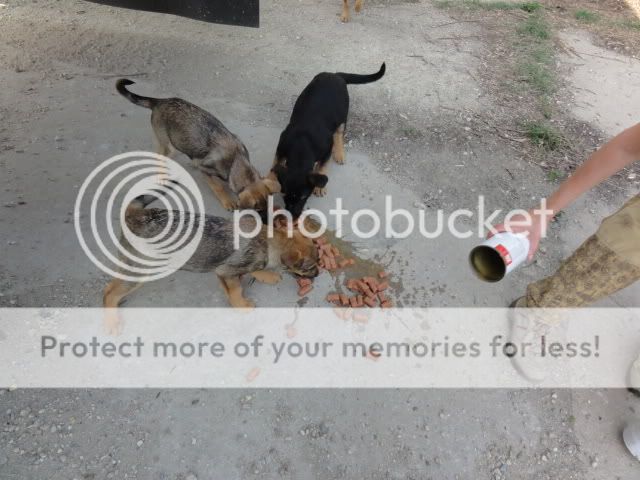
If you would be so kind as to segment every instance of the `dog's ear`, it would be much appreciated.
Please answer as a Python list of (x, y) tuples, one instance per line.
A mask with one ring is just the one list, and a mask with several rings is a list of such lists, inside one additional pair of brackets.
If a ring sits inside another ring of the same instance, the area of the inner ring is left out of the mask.
[(280, 183), (276, 180), (268, 178), (264, 178), (263, 181), (264, 184), (271, 194), (272, 193), (278, 193), (281, 191), (281, 187)]
[(290, 225), (295, 237), (295, 232), (294, 225), (289, 224), (294, 222), (291, 218), (291, 214), (283, 208), (278, 208), (274, 206), (274, 210), (272, 219), (272, 223), (275, 229), (280, 230), (286, 230), (288, 234), (288, 232)]
[(308, 179), (311, 185), (312, 185), (319, 188), (324, 188), (328, 182), (328, 178), (326, 175), (318, 173), (309, 173), (308, 175)]
[(301, 261), (303, 257), (301, 252), (297, 249), (291, 249), (281, 255), (281, 260), (282, 264), (290, 267), (294, 266)]
[(239, 202), (239, 206), (243, 209), (251, 209), (255, 208), (256, 204), (256, 200), (252, 192), (248, 190), (243, 190), (238, 196)]

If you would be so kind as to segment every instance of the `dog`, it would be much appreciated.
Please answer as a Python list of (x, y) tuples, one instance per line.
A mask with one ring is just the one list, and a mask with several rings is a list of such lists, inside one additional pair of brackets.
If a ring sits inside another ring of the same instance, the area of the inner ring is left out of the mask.
[(284, 198), (285, 207), (295, 219), (301, 214), (305, 204), (312, 192), (319, 196), (326, 195), (327, 174), (327, 165), (331, 156), (339, 164), (344, 163), (344, 137), (349, 107), (348, 84), (364, 84), (377, 81), (385, 75), (386, 67), (384, 62), (376, 74), (366, 75), (343, 73), (320, 73), (306, 86), (295, 103), (289, 123), (280, 136), (272, 169), (271, 176), (279, 181)]
[(136, 83), (127, 79), (119, 79), (116, 84), (117, 91), (134, 104), (151, 109), (151, 125), (159, 146), (158, 153), (170, 157), (176, 149), (188, 156), (203, 173), (212, 191), (225, 209), (232, 210), (238, 208), (262, 211), (266, 208), (268, 196), (280, 191), (280, 185), (272, 178), (262, 178), (256, 169), (250, 162), (247, 149), (237, 136), (232, 133), (213, 115), (198, 106), (179, 98), (158, 99), (140, 96), (128, 91), (126, 86)]
[[(286, 228), (274, 227), (271, 239), (268, 234), (268, 228), (265, 224), (254, 238), (240, 238), (239, 248), (234, 250), (234, 223), (230, 220), (206, 214), (204, 220), (203, 236), (192, 257), (179, 269), (194, 272), (213, 272), (218, 278), (231, 306), (238, 308), (253, 308), (256, 304), (244, 296), (241, 281), (242, 275), (250, 275), (258, 281), (269, 284), (277, 284), (282, 277), (276, 270), (281, 268), (299, 277), (314, 278), (319, 274), (317, 249), (312, 240), (296, 230), (290, 236)], [(125, 223), (132, 233), (141, 238), (151, 238), (164, 234), (167, 238), (175, 232), (181, 215), (185, 225), (189, 223), (188, 213), (173, 211), (173, 221), (168, 231), (164, 233), (169, 217), (166, 209), (145, 208), (158, 197), (152, 195), (143, 195), (134, 199), (125, 209)], [(141, 282), (132, 281), (115, 278), (105, 287), (103, 294), (103, 308), (116, 309), (125, 297), (141, 286)], [(256, 219), (243, 216), (239, 225), (243, 232), (253, 231)], [(120, 244), (124, 250), (138, 257), (140, 253), (121, 235)], [(139, 266), (127, 255), (120, 255), (120, 261), (129, 266)], [(112, 313), (110, 318), (117, 324), (117, 314)], [(196, 216), (194, 220), (197, 229), (200, 216)]]
[[(341, 17), (341, 21), (345, 23), (350, 21), (349, 0), (343, 0), (343, 5)], [(355, 0), (354, 10), (359, 13), (362, 9), (364, 0)]]

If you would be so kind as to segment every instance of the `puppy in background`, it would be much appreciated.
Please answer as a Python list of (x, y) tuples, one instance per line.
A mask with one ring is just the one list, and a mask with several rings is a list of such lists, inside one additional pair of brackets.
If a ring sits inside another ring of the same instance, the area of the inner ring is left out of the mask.
[(344, 163), (344, 135), (349, 109), (349, 96), (347, 84), (364, 84), (377, 81), (384, 76), (386, 68), (384, 62), (379, 71), (373, 74), (365, 75), (346, 73), (320, 73), (306, 86), (296, 101), (289, 123), (280, 136), (272, 170), (280, 185), (284, 196), (285, 207), (295, 219), (299, 217), (311, 193), (320, 196), (326, 195), (327, 173), (327, 165), (331, 157), (339, 164)]
[[(202, 240), (191, 257), (181, 269), (194, 272), (212, 272), (217, 276), (231, 306), (241, 308), (253, 308), (255, 304), (244, 296), (240, 280), (243, 275), (250, 275), (260, 282), (275, 284), (281, 280), (281, 275), (276, 271), (281, 268), (299, 277), (312, 278), (319, 274), (317, 250), (312, 240), (295, 229), (290, 239), (286, 228), (274, 228), (273, 238), (269, 238), (267, 225), (263, 225), (262, 230), (253, 238), (240, 237), (239, 249), (234, 249), (234, 221), (206, 214)], [(137, 237), (152, 238), (161, 235), (167, 226), (169, 216), (166, 209), (144, 208), (158, 198), (152, 195), (143, 195), (133, 200), (126, 209), (125, 218), (126, 225)], [(116, 309), (125, 297), (139, 287), (142, 283), (115, 278), (104, 288), (103, 308)], [(173, 223), (165, 234), (166, 238), (174, 234), (179, 224), (179, 218), (190, 214), (174, 210)], [(246, 233), (254, 230), (256, 219), (244, 217), (240, 221), (240, 228)], [(120, 245), (135, 258), (142, 255), (121, 235)], [(118, 322), (115, 310), (111, 310), (107, 322), (111, 327), (117, 327)], [(120, 261), (131, 266), (138, 266), (128, 255), (120, 255)], [(183, 229), (190, 219), (184, 218)], [(194, 221), (197, 229), (198, 216)]]
[[(341, 17), (341, 21), (345, 23), (350, 21), (350, 19), (349, 0), (343, 0), (343, 7)], [(358, 13), (361, 11), (363, 4), (363, 0), (355, 0), (354, 10)]]
[(214, 116), (200, 107), (179, 98), (156, 99), (137, 95), (127, 90), (126, 86), (136, 83), (127, 79), (119, 79), (116, 84), (117, 91), (134, 104), (151, 109), (151, 125), (159, 146), (159, 154), (169, 157), (177, 150), (187, 155), (202, 172), (213, 192), (225, 209), (232, 210), (236, 208), (262, 210), (266, 209), (268, 196), (280, 191), (280, 185), (274, 179), (262, 178), (254, 166), (250, 163), (248, 151), (239, 138), (232, 133)]

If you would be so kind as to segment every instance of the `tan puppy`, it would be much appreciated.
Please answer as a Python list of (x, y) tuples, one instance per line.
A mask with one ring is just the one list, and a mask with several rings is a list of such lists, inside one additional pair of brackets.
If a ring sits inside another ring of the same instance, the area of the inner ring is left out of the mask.
[(179, 98), (159, 99), (139, 96), (127, 90), (126, 86), (135, 83), (127, 79), (119, 79), (116, 85), (118, 92), (133, 103), (152, 110), (151, 124), (159, 145), (159, 153), (170, 157), (175, 149), (190, 157), (202, 172), (212, 190), (225, 209), (232, 210), (236, 208), (262, 210), (266, 208), (268, 195), (281, 191), (277, 180), (262, 177), (250, 162), (247, 149), (237, 136), (233, 134), (213, 115), (197, 106)]
[[(181, 270), (197, 272), (212, 272), (216, 274), (232, 307), (253, 308), (255, 303), (244, 297), (240, 280), (243, 275), (247, 274), (264, 283), (274, 284), (280, 281), (281, 277), (277, 270), (281, 268), (298, 276), (312, 278), (318, 275), (318, 253), (313, 241), (294, 229), (292, 238), (288, 237), (286, 227), (275, 227), (273, 238), (268, 238), (268, 226), (264, 226), (258, 235), (252, 238), (242, 238), (238, 249), (234, 249), (234, 228), (233, 221), (206, 214), (202, 238), (196, 250)], [(150, 238), (160, 235), (167, 225), (168, 217), (166, 209), (144, 208), (157, 198), (148, 194), (135, 199), (127, 208), (125, 218), (128, 227), (137, 237)], [(104, 288), (103, 307), (115, 309), (126, 296), (142, 285), (140, 282), (122, 280), (115, 278)], [(243, 217), (240, 226), (243, 231), (253, 231), (256, 219)], [(122, 235), (120, 242), (124, 249), (140, 257), (140, 253)], [(165, 236), (172, 235), (177, 227), (178, 219), (183, 213), (175, 211), (173, 227)], [(129, 265), (133, 265), (127, 256), (121, 255), (120, 260)]]
[[(261, 283), (276, 284), (282, 279), (278, 270), (282, 269), (299, 277), (312, 278), (318, 276), (318, 251), (313, 241), (295, 229), (290, 239), (286, 226), (275, 225), (271, 239), (266, 225), (254, 238), (241, 238), (239, 248), (234, 249), (234, 221), (205, 214), (203, 236), (194, 253), (181, 269), (192, 272), (211, 272), (216, 275), (231, 306), (238, 308), (252, 308), (256, 305), (243, 294), (241, 280), (243, 275), (250, 275)], [(151, 238), (160, 235), (167, 225), (168, 217), (166, 210), (157, 208), (144, 208), (157, 198), (148, 194), (137, 198), (126, 208), (125, 221), (130, 230), (138, 237)], [(123, 329), (116, 309), (125, 297), (142, 286), (142, 282), (113, 278), (104, 289), (103, 306), (106, 310), (104, 322), (108, 333), (119, 334)], [(240, 221), (240, 228), (246, 232), (253, 231), (256, 219), (243, 217)], [(137, 257), (142, 256), (122, 235), (119, 242), (123, 248)], [(173, 235), (183, 212), (174, 211), (174, 221), (166, 236)], [(120, 260), (128, 265), (137, 266), (132, 259), (125, 255), (120, 255)], [(185, 223), (189, 223), (189, 219), (184, 217)]]

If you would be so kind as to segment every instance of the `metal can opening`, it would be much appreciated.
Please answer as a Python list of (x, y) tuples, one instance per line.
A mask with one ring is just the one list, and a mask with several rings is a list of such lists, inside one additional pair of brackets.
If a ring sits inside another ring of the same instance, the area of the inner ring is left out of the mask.
[(474, 248), (470, 253), (469, 259), (472, 268), (478, 277), (483, 280), (489, 282), (497, 282), (501, 280), (505, 277), (507, 269), (504, 260), (498, 251), (491, 247), (483, 245), (481, 245)]

